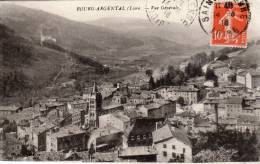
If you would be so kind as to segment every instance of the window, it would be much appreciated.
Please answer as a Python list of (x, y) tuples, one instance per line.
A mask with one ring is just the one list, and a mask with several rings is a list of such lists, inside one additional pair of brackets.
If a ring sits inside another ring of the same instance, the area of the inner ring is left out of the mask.
[(175, 145), (172, 145), (172, 149), (176, 149)]
[(185, 148), (183, 148), (183, 153), (185, 153)]
[(173, 158), (176, 158), (176, 153), (173, 152), (172, 155)]
[(167, 145), (165, 144), (163, 144), (163, 148), (167, 148)]
[(163, 151), (163, 156), (166, 157), (167, 157), (167, 152), (165, 151)]

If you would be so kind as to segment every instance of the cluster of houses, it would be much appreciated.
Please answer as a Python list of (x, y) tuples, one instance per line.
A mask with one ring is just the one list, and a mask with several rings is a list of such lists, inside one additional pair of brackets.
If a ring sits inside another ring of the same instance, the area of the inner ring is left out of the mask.
[[(5, 133), (7, 137), (2, 137), (4, 130), (0, 129), (1, 138), (4, 138), (12, 144), (7, 144), (9, 153), (12, 157), (21, 155), (22, 149), (27, 149), (33, 151), (32, 156), (57, 152), (67, 154), (65, 159), (74, 159), (71, 152), (78, 153), (77, 157), (82, 156), (79, 152), (87, 152), (84, 159), (88, 159), (92, 161), (123, 161), (156, 162), (192, 162), (192, 144), (189, 138), (198, 137), (201, 132), (215, 131), (218, 126), (222, 126), (228, 129), (243, 131), (253, 131), (259, 128), (260, 124), (259, 120), (260, 116), (260, 95), (258, 90), (260, 77), (257, 71), (248, 70), (244, 71), (231, 69), (224, 63), (220, 61), (215, 61), (204, 67), (213, 69), (219, 78), (219, 87), (205, 85), (201, 86), (195, 83), (189, 83), (184, 86), (162, 86), (153, 90), (144, 90), (141, 86), (119, 83), (115, 85), (106, 85), (103, 88), (94, 84), (90, 91), (86, 91), (80, 96), (72, 95), (74, 96), (63, 98), (56, 98), (45, 100), (33, 107), (27, 108), (20, 108), (13, 106), (0, 106), (0, 115), (8, 118), (8, 120), (16, 122), (17, 129), (15, 132)], [(184, 102), (180, 105), (177, 100), (182, 97)], [(202, 90), (207, 94), (201, 97)], [(90, 154), (94, 151), (94, 155)]]
[[(207, 69), (213, 69), (215, 73), (218, 77), (219, 81), (224, 82), (231, 83), (235, 83), (240, 84), (248, 89), (253, 90), (260, 87), (260, 70), (251, 68), (241, 68), (237, 67), (237, 68), (232, 66), (232, 63), (228, 63), (223, 61), (217, 60), (215, 61), (213, 61), (207, 64), (202, 67), (203, 72), (206, 73)], [(207, 86), (211, 87), (215, 87), (213, 82), (207, 81), (204, 84)]]
[[(85, 93), (81, 96), (75, 96), (68, 98), (56, 98), (45, 100), (33, 107), (21, 109), (5, 108), (1, 110), (9, 120), (17, 122), (17, 130), (13, 135), (17, 145), (9, 155), (19, 156), (22, 145), (36, 153), (41, 153), (60, 152), (67, 153), (71, 151), (79, 152), (84, 151), (89, 151), (93, 146), (95, 153), (113, 152), (117, 153), (117, 159), (112, 160), (152, 161), (167, 162), (171, 160), (175, 161), (192, 162), (192, 147), (188, 137), (185, 131), (179, 128), (174, 126), (170, 120), (176, 113), (176, 101), (174, 97), (166, 98), (161, 94), (163, 87), (157, 90), (147, 91), (142, 91), (135, 87), (130, 87), (127, 85), (117, 85), (110, 96), (103, 98), (95, 83), (90, 93)], [(197, 102), (197, 98), (198, 90), (194, 89), (195, 95), (191, 95), (189, 90), (184, 87), (180, 87), (175, 90), (172, 87), (170, 92), (174, 95), (187, 95), (184, 100), (190, 103)]]

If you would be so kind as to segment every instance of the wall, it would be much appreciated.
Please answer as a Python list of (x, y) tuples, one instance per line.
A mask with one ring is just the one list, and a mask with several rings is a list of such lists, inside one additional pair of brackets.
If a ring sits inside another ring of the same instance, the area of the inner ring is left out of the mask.
[(245, 80), (246, 80), (244, 76), (237, 75), (236, 77), (237, 83), (244, 84), (245, 86), (246, 82)]
[(148, 117), (151, 118), (162, 118), (166, 117), (166, 116), (170, 118), (173, 117), (176, 112), (176, 103), (175, 102), (168, 104), (164, 105), (157, 109), (152, 109), (148, 111)]
[[(155, 144), (154, 145), (157, 150), (158, 153), (157, 158), (157, 162), (168, 162), (174, 156), (171, 154), (175, 153), (177, 155), (183, 154), (183, 148), (185, 149), (184, 158), (185, 159), (184, 162), (192, 162), (192, 152), (191, 147), (181, 142), (175, 138), (172, 138), (164, 142), (162, 142)], [(163, 153), (164, 151), (167, 152), (167, 157), (163, 156)], [(166, 146), (166, 148), (163, 147), (164, 143)], [(173, 145), (175, 145), (175, 149), (173, 149)]]

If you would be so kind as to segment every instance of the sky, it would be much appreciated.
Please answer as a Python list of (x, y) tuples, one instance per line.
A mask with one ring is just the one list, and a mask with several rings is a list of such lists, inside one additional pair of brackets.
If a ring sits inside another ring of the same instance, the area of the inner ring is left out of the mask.
[[(57, 1), (10, 1), (0, 2), (1, 3), (10, 3), (27, 7), (29, 8), (38, 9), (51, 13), (73, 20), (84, 22), (92, 21), (98, 19), (106, 17), (128, 17), (135, 18), (148, 19), (144, 8), (145, 8), (147, 2), (152, 0), (94, 0), (76, 1), (78, 0), (70, 1)], [(93, 7), (101, 6), (105, 6), (123, 5), (126, 6), (137, 6), (142, 9), (138, 11), (89, 11), (77, 12), (77, 7)], [(260, 19), (260, 0), (248, 0), (250, 4), (251, 15), (251, 19), (250, 23), (249, 28), (260, 33)], [(198, 18), (196, 18), (193, 24), (198, 25)], [(202, 0), (198, 0), (198, 4), (200, 4)], [(175, 21), (172, 18), (171, 21)], [(179, 1), (181, 0), (174, 0)], [(157, 1), (159, 0), (154, 0)], [(192, 1), (194, 0), (189, 0)]]

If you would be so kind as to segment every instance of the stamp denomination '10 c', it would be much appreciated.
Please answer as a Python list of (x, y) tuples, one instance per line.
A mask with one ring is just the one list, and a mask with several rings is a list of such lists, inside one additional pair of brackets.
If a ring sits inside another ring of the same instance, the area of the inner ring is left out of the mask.
[(218, 2), (214, 4), (213, 29), (211, 35), (211, 45), (219, 45), (226, 46), (239, 47), (243, 47), (243, 48), (247, 46), (247, 35), (246, 30), (248, 25), (249, 11), (247, 7), (245, 6), (246, 4), (242, 2), (238, 3), (234, 2)]

